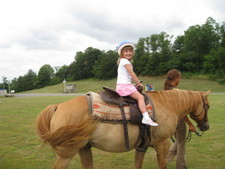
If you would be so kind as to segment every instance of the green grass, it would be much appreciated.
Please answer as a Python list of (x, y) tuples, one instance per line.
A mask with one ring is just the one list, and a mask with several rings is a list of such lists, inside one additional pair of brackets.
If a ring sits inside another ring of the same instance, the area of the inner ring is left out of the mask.
[(58, 103), (69, 99), (73, 97), (66, 96), (68, 97), (60, 96), (62, 97), (50, 97), (14, 98), (0, 98), (0, 135), (0, 169), (18, 169), (49, 168), (47, 164), (45, 167), (39, 167), (41, 162), (42, 163), (51, 156), (52, 158), (51, 150), (46, 154), (42, 154), (40, 150), (40, 145), (35, 132), (35, 121), (36, 117), (44, 107), (45, 107), (49, 104)]
[[(44, 169), (51, 168), (55, 159), (55, 155), (49, 146), (45, 146), (42, 150), (41, 145), (35, 133), (35, 120), (40, 111), (48, 105), (51, 104), (63, 102), (74, 97), (72, 96), (63, 96), (53, 97), (46, 96), (44, 97), (27, 97), (21, 98), (17, 97), (11, 98), (0, 98), (0, 156), (0, 169)], [(224, 169), (225, 163), (224, 159), (225, 155), (225, 131), (224, 113), (225, 107), (225, 95), (210, 95), (209, 98), (211, 107), (209, 111), (210, 130), (204, 133), (203, 137), (197, 137), (196, 135), (192, 135), (192, 140), (187, 145), (187, 155), (188, 167), (192, 169)], [(131, 169), (133, 165), (134, 151), (123, 153), (109, 153), (93, 148), (94, 163), (95, 169), (103, 169), (107, 168), (114, 169)], [(143, 166), (143, 169), (148, 169), (150, 168), (155, 169), (157, 165), (155, 153), (153, 149), (149, 148), (146, 154)], [(81, 165), (78, 154), (72, 161), (69, 169), (80, 169)], [(168, 169), (175, 169), (175, 160), (169, 164)]]
[[(35, 121), (38, 114), (48, 105), (63, 102), (74, 97), (75, 96), (45, 96), (43, 97), (16, 97), (4, 98), (0, 97), (0, 169), (44, 169), (51, 168), (55, 159), (55, 155), (49, 146), (45, 146), (42, 150), (41, 145), (35, 133)], [(193, 134), (191, 142), (186, 145), (187, 155), (188, 168), (193, 169), (225, 169), (225, 163), (224, 159), (225, 155), (225, 120), (224, 116), (225, 106), (225, 95), (209, 95), (210, 106), (209, 112), (210, 130), (204, 133), (203, 137), (199, 137)], [(103, 169), (107, 168), (114, 169), (131, 169), (133, 165), (134, 154), (134, 150), (124, 153), (109, 153), (93, 148), (94, 164), (95, 169)], [(212, 88), (212, 92), (225, 92), (225, 86), (222, 86), (215, 82), (204, 80), (182, 79), (179, 88), (205, 91)], [(88, 91), (97, 91), (101, 89), (101, 86), (115, 87), (115, 79), (106, 81), (88, 80), (73, 82), (77, 85), (78, 93), (85, 93)], [(149, 148), (146, 154), (143, 165), (143, 169), (157, 168), (156, 156), (153, 149)], [(63, 84), (59, 84), (41, 89), (27, 92), (25, 93), (62, 93), (63, 88)], [(156, 90), (161, 90), (163, 85), (164, 78), (159, 77), (145, 78), (139, 78), (144, 80), (144, 83), (150, 83), (154, 84)], [(78, 154), (72, 161), (69, 169), (81, 169), (81, 164)], [(175, 159), (169, 164), (168, 169), (175, 169)]]
[[(221, 85), (214, 81), (210, 81), (205, 79), (182, 79), (179, 85), (179, 88), (183, 89), (192, 90), (198, 90), (205, 91), (211, 89), (212, 89), (212, 92), (217, 92), (215, 93), (221, 92), (225, 92), (225, 85)], [(89, 91), (95, 91), (102, 90), (102, 86), (107, 86), (111, 88), (115, 88), (116, 84), (116, 79), (106, 80), (93, 80), (87, 79), (89, 80), (84, 80), (69, 82), (66, 84), (76, 84), (77, 88), (77, 93), (85, 93)], [(55, 85), (49, 86), (39, 89), (28, 91), (22, 93), (63, 93), (64, 89), (64, 85), (63, 83)], [(154, 84), (155, 88), (155, 90), (162, 90), (165, 78), (166, 77), (138, 77), (144, 81), (143, 84)]]

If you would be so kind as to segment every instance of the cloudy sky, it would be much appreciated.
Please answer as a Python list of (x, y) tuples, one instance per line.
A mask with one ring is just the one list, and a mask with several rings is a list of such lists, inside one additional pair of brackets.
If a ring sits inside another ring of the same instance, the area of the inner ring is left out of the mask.
[(88, 47), (92, 47), (107, 51), (114, 50), (119, 43), (124, 40), (129, 40), (136, 43), (140, 37), (147, 37), (152, 34), (159, 33), (163, 31), (170, 35), (183, 35), (185, 30), (190, 26), (204, 24), (208, 17), (214, 18), (216, 22), (222, 24), (225, 20), (225, 0), (159, 0), (155, 1), (151, 0), (60, 0), (5, 0), (0, 2), (0, 82), (2, 82), (2, 77), (7, 77), (8, 81), (24, 75), (31, 69), (37, 73), (41, 66), (49, 63), (52, 67), (56, 66), (69, 65), (74, 59), (76, 52), (83, 51)]

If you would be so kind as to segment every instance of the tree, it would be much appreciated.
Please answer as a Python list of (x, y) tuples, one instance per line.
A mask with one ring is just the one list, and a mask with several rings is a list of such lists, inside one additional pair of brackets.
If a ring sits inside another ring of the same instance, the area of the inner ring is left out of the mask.
[(65, 79), (69, 78), (69, 66), (64, 65), (56, 69), (55, 78), (54, 76), (53, 82), (54, 80), (54, 84), (60, 83)]
[(95, 48), (90, 47), (86, 49), (84, 53), (82, 52), (77, 52), (76, 56), (75, 57), (75, 61), (70, 65), (70, 69), (74, 80), (77, 80), (90, 78), (94, 78), (93, 68), (95, 64), (98, 60), (102, 53), (99, 49), (95, 49)]
[(36, 88), (37, 76), (37, 75), (33, 70), (29, 69), (27, 73), (28, 74), (25, 74), (23, 78), (24, 78), (25, 83), (24, 86), (24, 90), (31, 90)]
[(146, 63), (149, 57), (150, 46), (149, 45), (147, 42), (146, 38), (140, 38), (137, 44), (136, 45), (135, 53), (133, 59), (134, 70), (137, 75), (143, 75), (145, 71)]
[(1, 84), (1, 88), (5, 89), (7, 84), (7, 80), (8, 82), (7, 77), (2, 76), (2, 79), (3, 83)]
[(219, 47), (218, 50), (216, 50), (212, 49), (209, 54), (205, 56), (205, 60), (203, 68), (205, 73), (214, 74), (218, 77), (221, 78), (225, 77), (225, 47)]
[(142, 75), (159, 75), (165, 73), (169, 69), (167, 63), (172, 57), (172, 47), (171, 40), (173, 36), (171, 36), (165, 33), (166, 32), (162, 32), (159, 34), (154, 34), (150, 36), (150, 37), (146, 39), (147, 41), (148, 46), (150, 52), (148, 55), (149, 59), (147, 61), (146, 59), (145, 73)]
[(178, 36), (177, 36), (173, 44), (172, 48), (172, 52), (174, 55), (179, 54), (184, 51), (184, 38), (186, 38), (182, 35)]
[(173, 36), (171, 36), (165, 33), (166, 32), (162, 32), (159, 34), (154, 34), (148, 37), (144, 38), (140, 38), (136, 46), (135, 54), (134, 59), (134, 63), (135, 73), (136, 71), (138, 75), (158, 75), (164, 73), (168, 70), (167, 66), (168, 68), (167, 62), (171, 59), (172, 53), (172, 47), (171, 40)]
[(220, 45), (221, 47), (225, 47), (225, 22), (223, 22), (222, 26), (221, 24), (219, 31), (220, 29), (219, 33), (220, 31), (220, 41), (221, 41)]
[(95, 78), (100, 79), (105, 79), (103, 80), (114, 78), (117, 76), (117, 64), (118, 54), (114, 51), (109, 51), (106, 53), (102, 53), (102, 54), (99, 58), (99, 59), (96, 63), (93, 68), (93, 72), (95, 76)]
[(183, 63), (190, 66), (186, 66), (186, 71), (195, 72), (199, 72), (203, 69), (204, 56), (208, 54), (211, 49), (216, 49), (217, 47), (218, 49), (220, 36), (219, 35), (219, 27), (215, 20), (209, 17), (206, 22), (206, 23), (200, 26), (200, 25), (191, 26), (186, 32), (185, 30), (184, 41), (184, 53), (187, 54), (186, 59), (185, 57), (186, 62), (183, 59), (182, 62)]
[(19, 76), (19, 78), (13, 80), (12, 87), (16, 90), (14, 91), (19, 92), (26, 91), (25, 86), (25, 82), (26, 84), (25, 78), (22, 77), (24, 76)]
[(48, 85), (51, 85), (51, 82), (54, 75), (54, 69), (48, 64), (46, 64), (42, 66), (39, 70), (38, 74), (38, 78), (37, 82), (38, 88), (41, 88)]

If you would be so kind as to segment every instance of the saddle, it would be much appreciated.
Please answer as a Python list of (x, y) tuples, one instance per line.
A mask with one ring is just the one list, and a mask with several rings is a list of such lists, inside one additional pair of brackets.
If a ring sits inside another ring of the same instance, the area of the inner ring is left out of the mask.
[[(137, 100), (134, 99), (129, 96), (121, 96), (113, 89), (107, 87), (103, 87), (103, 89), (106, 91), (100, 91), (99, 93), (104, 101), (111, 104), (117, 105), (122, 107), (123, 106), (129, 106), (130, 108), (131, 117), (130, 122), (137, 125), (141, 125), (142, 115), (139, 109)], [(141, 88), (142, 87), (138, 88), (138, 91), (144, 96), (145, 100), (145, 104), (147, 105), (151, 101), (149, 97), (149, 96), (142, 92), (143, 89)]]
[[(124, 110), (124, 106), (129, 106), (130, 108), (130, 122), (134, 124), (139, 125), (139, 136), (138, 143), (136, 147), (136, 150), (143, 152), (146, 152), (148, 148), (148, 144), (150, 141), (150, 126), (145, 125), (141, 123), (142, 117), (142, 115), (140, 111), (138, 106), (138, 102), (134, 99), (129, 96), (122, 96), (122, 97), (113, 89), (107, 87), (103, 87), (104, 91), (100, 91), (99, 93), (104, 101), (110, 104), (118, 105), (121, 111), (121, 112), (123, 123), (124, 130), (125, 144), (127, 151), (129, 151), (130, 150), (128, 133), (127, 126), (127, 121)], [(141, 87), (140, 87), (136, 89), (144, 96), (146, 105), (151, 101), (148, 95), (142, 93), (143, 88)]]

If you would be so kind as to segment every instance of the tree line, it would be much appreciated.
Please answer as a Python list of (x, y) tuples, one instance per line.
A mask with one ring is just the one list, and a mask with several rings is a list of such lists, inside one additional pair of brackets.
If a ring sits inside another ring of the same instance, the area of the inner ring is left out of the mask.
[[(138, 75), (147, 76), (155, 76), (164, 75), (169, 70), (174, 68), (179, 70), (183, 73), (196, 74), (205, 74), (211, 79), (215, 79), (222, 84), (225, 84), (225, 23), (219, 24), (213, 18), (209, 17), (204, 24), (191, 26), (184, 32), (184, 35), (180, 35), (174, 38), (173, 35), (168, 35), (165, 31), (158, 34), (153, 34), (148, 37), (140, 38), (135, 46), (135, 54), (133, 60), (134, 70)], [(71, 81), (91, 78), (103, 80), (111, 79), (117, 77), (117, 63), (118, 55), (116, 50), (103, 51), (89, 46), (84, 52), (77, 52), (73, 62), (69, 65), (64, 65), (60, 67), (54, 67), (54, 68), (47, 64), (43, 65), (39, 70), (37, 74), (31, 69), (24, 75), (13, 79), (10, 87), (18, 92), (41, 88), (45, 86), (61, 83), (65, 79), (67, 81)], [(7, 77), (3, 77), (3, 83), (0, 84), (0, 89), (7, 85)]]

